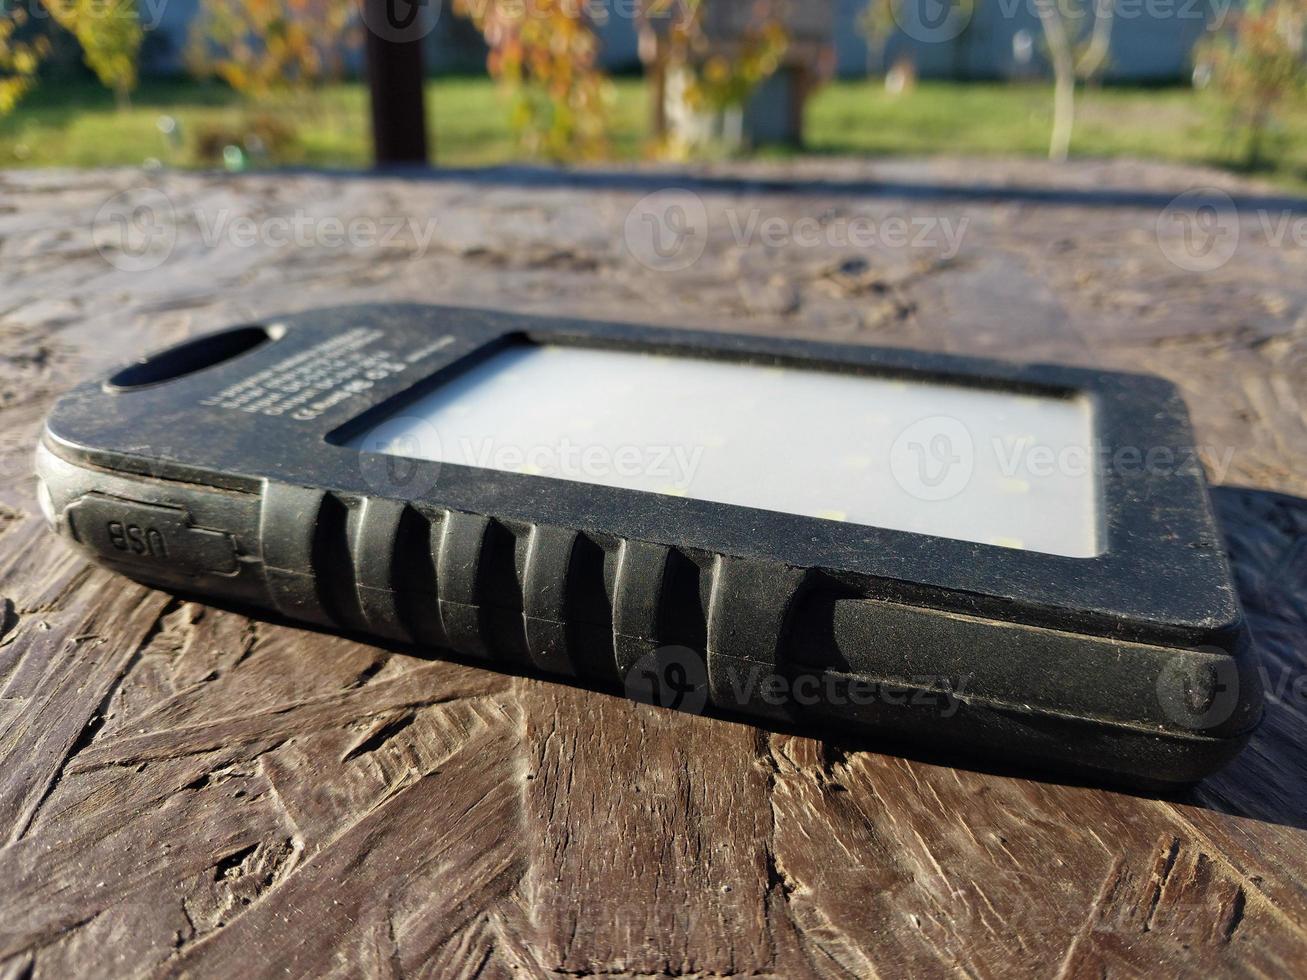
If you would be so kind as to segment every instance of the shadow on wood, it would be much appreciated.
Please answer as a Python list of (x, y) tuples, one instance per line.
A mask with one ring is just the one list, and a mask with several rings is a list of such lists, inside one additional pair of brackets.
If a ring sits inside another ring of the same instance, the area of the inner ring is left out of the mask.
[(1307, 755), (1302, 748), (1307, 742), (1307, 501), (1286, 495), (1242, 488), (1218, 487), (1212, 490), (1213, 505), (1224, 533), (1239, 593), (1257, 646), (1266, 698), (1266, 717), (1245, 750), (1229, 767), (1195, 787), (1186, 801), (1227, 813), (1299, 828), (1307, 827)]
[[(818, 740), (827, 754), (842, 758), (861, 751), (897, 756), (931, 765), (1056, 785), (1095, 787), (1131, 796), (1175, 802), (1286, 827), (1307, 829), (1307, 758), (1300, 749), (1307, 740), (1307, 501), (1281, 494), (1242, 488), (1213, 487), (1213, 503), (1226, 540), (1241, 598), (1254, 633), (1267, 701), (1264, 721), (1244, 751), (1229, 767), (1185, 790), (1108, 782), (1093, 773), (1051, 768), (1010, 758), (1000, 760), (946, 744), (926, 745), (892, 736), (860, 735), (809, 723), (761, 722), (757, 718), (734, 715), (711, 707), (693, 713), (726, 725), (755, 727), (775, 734)], [(536, 671), (528, 666), (497, 661), (492, 665), (450, 652), (383, 642), (374, 637), (330, 631), (267, 612), (196, 597), (195, 601), (290, 628), (327, 636), (343, 635), (394, 654), (471, 667), (492, 673), (590, 692), (599, 697), (626, 700), (623, 690)]]

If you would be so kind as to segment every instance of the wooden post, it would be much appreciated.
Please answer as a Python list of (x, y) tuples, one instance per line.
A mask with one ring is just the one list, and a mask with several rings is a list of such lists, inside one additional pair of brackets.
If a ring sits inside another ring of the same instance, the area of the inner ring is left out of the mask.
[(422, 38), (428, 33), (419, 16), (426, 0), (363, 0), (366, 32), (366, 50), (375, 164), (381, 166), (396, 164), (425, 164), (428, 159), (423, 83)]

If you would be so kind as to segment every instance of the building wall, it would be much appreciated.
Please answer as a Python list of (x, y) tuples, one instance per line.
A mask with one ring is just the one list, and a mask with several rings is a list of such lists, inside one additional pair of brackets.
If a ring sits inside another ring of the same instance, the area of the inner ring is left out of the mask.
[[(1032, 0), (977, 0), (968, 26), (952, 40), (931, 43), (915, 40), (900, 29), (890, 35), (881, 54), (870, 53), (859, 23), (868, 0), (834, 0), (836, 71), (842, 77), (861, 77), (905, 57), (913, 61), (921, 78), (1017, 78), (1046, 75), (1041, 28)], [(1186, 78), (1190, 69), (1190, 50), (1210, 22), (1227, 9), (1227, 0), (1119, 0), (1113, 32), (1112, 57), (1105, 77), (1118, 81), (1162, 81)], [(140, 0), (142, 17), (150, 27), (142, 63), (146, 74), (174, 74), (184, 70), (183, 56), (188, 28), (201, 0)], [(456, 20), (444, 9), (427, 39), (427, 68), (435, 74), (474, 71), (484, 66), (485, 49), (476, 30)], [(610, 13), (596, 28), (603, 46), (602, 63), (610, 71), (634, 71), (639, 69), (637, 33), (627, 0), (608, 0)], [(1025, 31), (1032, 42), (1033, 61), (1023, 64), (1014, 56), (1014, 37)], [(935, 5), (941, 0), (903, 0)]]
[(141, 57), (141, 70), (143, 74), (176, 74), (184, 71), (184, 53), (187, 42), (190, 22), (194, 19), (200, 0), (138, 0), (138, 12), (145, 28)]
[[(904, 57), (914, 62), (921, 77), (1016, 79), (1047, 74), (1042, 31), (1033, 0), (976, 0), (968, 26), (954, 39), (930, 43), (915, 40), (899, 28), (888, 37), (882, 58), (870, 53), (859, 23), (869, 0), (836, 0), (836, 35), (837, 73), (843, 77), (859, 77)], [(1207, 27), (1230, 9), (1228, 0), (1117, 0), (1117, 13), (1113, 23), (1111, 55), (1105, 78), (1115, 81), (1163, 81), (1187, 78), (1191, 70), (1190, 51)], [(1014, 54), (1014, 38), (1024, 31), (1031, 41), (1032, 61), (1022, 64)], [(927, 5), (939, 0), (916, 0)], [(1075, 0), (1090, 5), (1093, 0)]]

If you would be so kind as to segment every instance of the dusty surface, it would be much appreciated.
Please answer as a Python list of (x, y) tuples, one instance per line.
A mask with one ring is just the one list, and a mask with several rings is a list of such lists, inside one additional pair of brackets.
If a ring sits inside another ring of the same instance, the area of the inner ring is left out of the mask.
[[(76, 973), (543, 975), (1072, 975), (1288, 973), (1307, 960), (1307, 543), (1307, 239), (1303, 205), (1211, 173), (1141, 165), (824, 161), (700, 172), (689, 180), (652, 172), (576, 176), (514, 171), (417, 177), (155, 175), (133, 172), (0, 174), (0, 827), (0, 976), (60, 977)], [(1178, 801), (980, 772), (639, 706), (602, 694), (408, 655), (180, 601), (88, 567), (47, 535), (34, 502), (29, 453), (53, 395), (84, 375), (193, 332), (309, 306), (382, 299), (463, 303), (1156, 371), (1180, 384), (1191, 406), (1272, 697), (1267, 722), (1241, 760)], [(703, 256), (677, 251), (643, 264), (639, 200), (673, 185)], [(1240, 211), (1170, 209), (1172, 196), (1196, 186), (1225, 188)]]

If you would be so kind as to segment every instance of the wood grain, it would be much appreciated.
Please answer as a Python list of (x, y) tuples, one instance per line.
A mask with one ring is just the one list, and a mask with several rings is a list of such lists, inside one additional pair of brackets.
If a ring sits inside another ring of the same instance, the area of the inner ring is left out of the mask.
[[(1068, 165), (962, 160), (882, 162), (801, 161), (684, 173), (503, 171), (407, 178), (294, 174), (243, 177), (123, 171), (0, 175), (0, 595), (0, 976), (896, 976), (1295, 975), (1307, 956), (1307, 502), (1307, 254), (1265, 236), (1260, 216), (1302, 213), (1264, 188), (1203, 171), (1129, 163)], [(368, 645), (171, 597), (87, 566), (48, 535), (35, 502), (29, 454), (53, 396), (90, 372), (194, 332), (301, 308), (381, 298), (462, 303), (1156, 371), (1181, 384), (1193, 414), (1270, 694), (1266, 724), (1232, 767), (1178, 798), (1163, 799), (949, 765), (947, 760), (652, 709), (600, 693)], [(1201, 274), (1176, 267), (1159, 247), (1157, 218), (1172, 196), (1194, 185), (1223, 187), (1243, 208), (1239, 248), (1226, 264)], [(637, 200), (666, 186), (689, 188), (704, 204), (710, 231), (702, 258), (671, 273), (645, 268), (623, 245), (624, 222)], [(966, 227), (960, 250), (739, 239), (731, 230), (750, 217), (948, 221)], [(153, 270), (120, 268), (95, 217), (117, 194), (162, 192), (172, 252)], [(210, 229), (242, 217), (260, 226), (297, 217), (394, 222), (393, 242), (245, 243)]]

